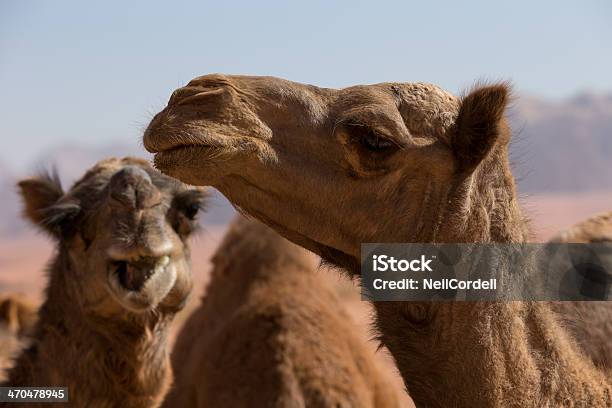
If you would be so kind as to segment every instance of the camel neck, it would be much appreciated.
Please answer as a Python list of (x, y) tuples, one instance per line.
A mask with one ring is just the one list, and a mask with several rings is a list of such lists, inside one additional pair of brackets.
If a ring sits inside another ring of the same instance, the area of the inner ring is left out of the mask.
[[(433, 229), (433, 237), (428, 237), (420, 242), (470, 243), (479, 242), (513, 243), (524, 242), (528, 240), (530, 234), (527, 219), (523, 215), (518, 202), (514, 179), (503, 156), (496, 159), (491, 159), (484, 163), (473, 174), (467, 175), (458, 174), (448, 190), (446, 196), (442, 201), (441, 207), (432, 209), (436, 212), (429, 217), (438, 220)], [(501, 172), (498, 166), (505, 170)]]
[[(558, 322), (548, 302), (374, 302), (380, 340), (390, 350), (406, 383), (406, 387), (418, 406), (440, 407), (453, 406), (563, 406), (572, 403), (576, 406), (612, 406), (612, 376), (598, 370), (579, 351), (573, 341)], [(528, 236), (526, 224), (517, 203), (513, 177), (508, 170), (502, 174), (489, 166), (496, 166), (493, 160), (481, 167), (477, 174), (461, 179), (450, 189), (443, 209), (437, 213), (440, 220), (433, 239), (422, 242), (512, 243), (525, 242)]]
[[(7, 384), (11, 386), (68, 386), (71, 403), (75, 406), (156, 406), (156, 400), (165, 392), (171, 373), (166, 343), (171, 317), (163, 314), (149, 317), (127, 316), (123, 319), (106, 318), (87, 313), (77, 299), (71, 299), (71, 291), (65, 269), (71, 267), (66, 255), (60, 251), (50, 269), (50, 281), (47, 291), (47, 299), (41, 307), (31, 346), (20, 355), (14, 367), (9, 373)], [(62, 299), (57, 298), (61, 292), (57, 288), (64, 284), (66, 289)]]
[(438, 407), (463, 406), (563, 406), (572, 400), (576, 406), (610, 406), (612, 402), (612, 384), (609, 376), (599, 371), (577, 351), (575, 344), (564, 332), (547, 304), (542, 302), (449, 302), (434, 304), (391, 302), (375, 303), (381, 339), (395, 357), (409, 393), (418, 406)]

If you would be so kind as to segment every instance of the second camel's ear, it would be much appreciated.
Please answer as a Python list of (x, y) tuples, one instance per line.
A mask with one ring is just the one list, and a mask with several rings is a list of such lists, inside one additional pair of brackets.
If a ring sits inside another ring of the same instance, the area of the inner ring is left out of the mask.
[(511, 90), (507, 84), (502, 83), (486, 86), (479, 86), (462, 98), (459, 114), (451, 138), (451, 145), (458, 163), (458, 171), (463, 172), (472, 172), (487, 156), (498, 141), (502, 132), (502, 121)]
[(80, 207), (76, 203), (66, 202), (63, 203), (59, 201), (64, 195), (59, 179), (57, 174), (45, 174), (20, 181), (18, 185), (24, 204), (23, 212), (25, 217), (37, 226), (57, 238), (61, 237), (80, 211)]

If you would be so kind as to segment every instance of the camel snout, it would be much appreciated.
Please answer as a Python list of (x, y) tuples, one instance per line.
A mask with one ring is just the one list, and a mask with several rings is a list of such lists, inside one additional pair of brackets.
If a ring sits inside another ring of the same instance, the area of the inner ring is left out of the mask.
[[(165, 237), (150, 236), (146, 240), (142, 237), (137, 241), (142, 241), (133, 246), (114, 245), (107, 249), (107, 253), (108, 257), (115, 261), (130, 261), (142, 258), (160, 258), (166, 256), (171, 256), (175, 250), (174, 246), (171, 241), (163, 238)], [(154, 240), (153, 238), (158, 238)]]
[(109, 183), (109, 193), (112, 200), (127, 210), (142, 209), (150, 207), (160, 202), (161, 198), (160, 192), (153, 184), (151, 178), (147, 172), (138, 166), (128, 166), (116, 172), (112, 177)]

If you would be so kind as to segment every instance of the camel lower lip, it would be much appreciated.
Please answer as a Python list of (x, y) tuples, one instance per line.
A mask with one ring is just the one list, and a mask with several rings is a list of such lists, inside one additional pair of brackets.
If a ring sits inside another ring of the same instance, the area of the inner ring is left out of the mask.
[(176, 270), (170, 262), (168, 257), (162, 257), (149, 274), (147, 279), (141, 287), (137, 290), (132, 290), (126, 287), (122, 284), (120, 274), (114, 269), (108, 270), (107, 287), (112, 296), (121, 304), (128, 309), (136, 312), (140, 312), (156, 306), (169, 292), (174, 285), (176, 278)]
[(161, 150), (157, 152), (156, 151), (156, 155), (160, 155), (161, 154), (165, 155), (174, 154), (181, 152), (188, 151), (199, 150), (213, 148), (215, 147), (211, 145), (197, 145), (193, 144), (195, 145), (182, 145)]
[(183, 163), (192, 159), (194, 159), (201, 155), (205, 152), (210, 150), (217, 149), (217, 147), (206, 145), (191, 145), (187, 146), (182, 146), (164, 150), (155, 153), (154, 158), (154, 163), (157, 168), (166, 168)]

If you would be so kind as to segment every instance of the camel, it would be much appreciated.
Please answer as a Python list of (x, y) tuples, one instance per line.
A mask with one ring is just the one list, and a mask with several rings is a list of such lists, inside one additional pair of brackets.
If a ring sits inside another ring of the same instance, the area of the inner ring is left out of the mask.
[(178, 336), (172, 357), (176, 380), (164, 403), (163, 407), (380, 407), (398, 407), (398, 396), (377, 365), (372, 352), (355, 332), (356, 328), (335, 295), (316, 274), (314, 258), (301, 248), (289, 242), (261, 223), (240, 217), (234, 221), (212, 260), (214, 266), (207, 293), (198, 309), (194, 311)]
[(5, 371), (12, 366), (13, 359), (23, 348), (27, 346), (28, 340), (32, 333), (33, 328), (36, 322), (37, 314), (37, 309), (31, 301), (21, 295), (13, 294), (4, 294), (0, 296), (0, 382), (5, 380)]
[(18, 184), (23, 198), (25, 216), (57, 242), (57, 251), (48, 268), (48, 281), (44, 299), (32, 337), (32, 345), (18, 357), (3, 386), (23, 386), (68, 387), (70, 407), (154, 407), (160, 404), (171, 382), (172, 375), (167, 342), (170, 325), (176, 313), (182, 309), (192, 288), (188, 238), (197, 225), (195, 219), (204, 199), (203, 190), (191, 188), (154, 170), (146, 161), (132, 158), (113, 159), (97, 162), (68, 192), (63, 191), (57, 176), (45, 175), (23, 180)]
[[(385, 83), (341, 89), (325, 89), (270, 77), (215, 75), (198, 77), (173, 93), (166, 107), (154, 117), (143, 135), (145, 148), (155, 154), (155, 167), (190, 184), (215, 186), (240, 210), (264, 222), (285, 237), (357, 277), (360, 272), (360, 244), (366, 242), (480, 242), (521, 243), (528, 238), (528, 225), (520, 210), (508, 158), (508, 144), (511, 133), (503, 114), (510, 96), (506, 83), (480, 84), (459, 98), (434, 85), (422, 83)], [(548, 302), (374, 302), (379, 338), (393, 356), (407, 388), (417, 406), (612, 406), (611, 375), (595, 367), (559, 322)]]
[(556, 234), (549, 242), (582, 243), (612, 242), (612, 211), (600, 214), (599, 214), (577, 223), (569, 228)]
[[(610, 333), (612, 333), (612, 311), (609, 306), (608, 302), (560, 302), (556, 304), (557, 308), (563, 310), (563, 315), (567, 317), (566, 326), (574, 330), (576, 338), (588, 354), (593, 357), (596, 366), (607, 369), (612, 368), (612, 341), (610, 341)], [(595, 243), (612, 242), (612, 212), (606, 212), (586, 219), (557, 234), (549, 241), (556, 243)], [(589, 323), (589, 328), (585, 327), (580, 321), (584, 316)]]

